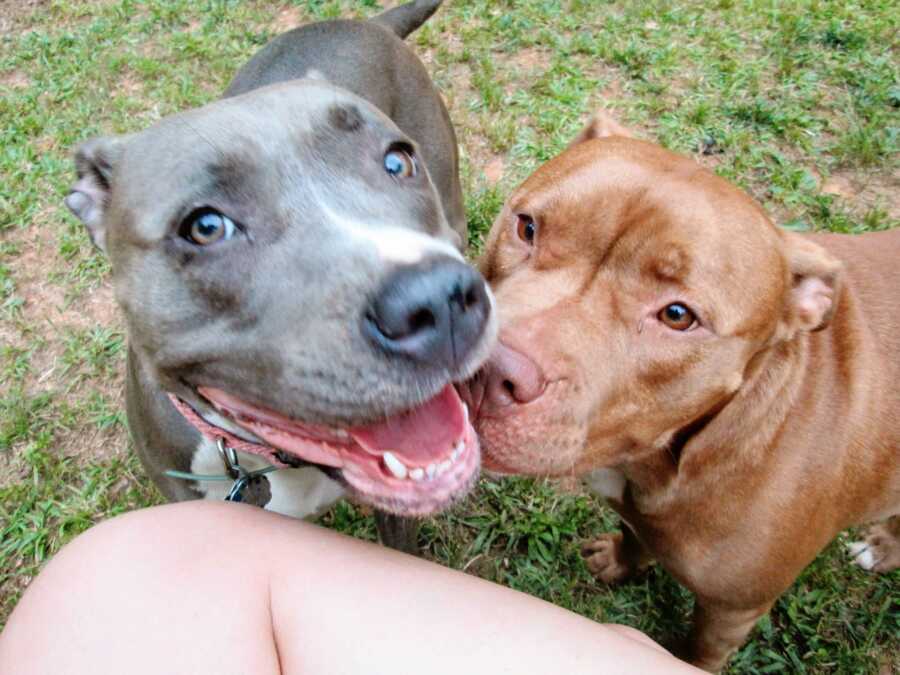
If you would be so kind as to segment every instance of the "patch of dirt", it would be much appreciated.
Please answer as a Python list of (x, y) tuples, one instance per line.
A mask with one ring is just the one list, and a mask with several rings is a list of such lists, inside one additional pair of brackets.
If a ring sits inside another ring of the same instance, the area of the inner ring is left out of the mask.
[(0, 488), (8, 487), (27, 479), (27, 470), (21, 463), (17, 461), (16, 449), (13, 447), (12, 451), (5, 451), (0, 454)]
[(125, 73), (119, 80), (117, 89), (118, 91), (133, 97), (142, 97), (144, 93), (144, 85), (142, 81), (130, 73)]
[(505, 159), (492, 150), (480, 128), (479, 123), (472, 112), (472, 108), (479, 102), (479, 96), (471, 84), (471, 71), (467, 64), (455, 63), (449, 66), (441, 79), (452, 82), (452, 86), (443, 88), (441, 92), (446, 104), (456, 132), (462, 159), (468, 162), (472, 175), (486, 181), (492, 185), (500, 181), (505, 174)]
[(119, 327), (120, 321), (116, 310), (111, 284), (106, 280), (98, 287), (84, 292), (75, 302), (67, 302), (65, 288), (48, 279), (49, 271), (66, 268), (70, 264), (58, 255), (58, 243), (52, 222), (61, 220), (62, 216), (57, 209), (47, 209), (47, 215), (39, 215), (32, 226), (22, 230), (19, 237), (12, 236), (7, 239), (19, 242), (19, 254), (7, 263), (11, 269), (16, 286), (16, 295), (24, 298), (23, 320), (33, 328), (41, 327), (85, 329), (100, 325)]
[[(31, 23), (31, 16), (39, 10), (53, 7), (53, 3), (49, 0), (0, 0), (0, 36), (8, 35), (25, 30)], [(119, 0), (99, 0), (102, 4), (107, 5)]]
[[(103, 429), (86, 419), (82, 426), (58, 434), (60, 449), (69, 457), (84, 459), (110, 458), (125, 455), (128, 450), (128, 434), (124, 426), (117, 425)], [(114, 377), (101, 383), (96, 381), (90, 382), (89, 389), (105, 394), (106, 400), (113, 409), (121, 412), (124, 416), (125, 406), (124, 383), (124, 364)]]
[(526, 72), (545, 71), (550, 65), (552, 54), (548, 51), (544, 49), (533, 47), (529, 47), (520, 50), (512, 55), (506, 55), (503, 60), (505, 68), (513, 71)]
[(471, 71), (467, 65), (454, 63), (448, 67), (446, 72), (441, 79), (453, 84), (448, 87), (443, 87), (441, 92), (449, 111), (455, 127), (458, 131), (467, 129), (465, 123), (470, 103), (475, 101), (476, 97), (474, 90), (471, 85)]
[(487, 143), (474, 131), (471, 135), (467, 134), (460, 137), (461, 154), (468, 162), (471, 176), (476, 177), (476, 183), (483, 182), (492, 185), (499, 183), (505, 175), (505, 160), (502, 156), (495, 154)]
[[(599, 81), (600, 85), (595, 92), (590, 96), (588, 110), (590, 115), (600, 111), (608, 115), (634, 135), (636, 138), (655, 141), (655, 131), (647, 125), (639, 125), (631, 122), (626, 119), (625, 111), (629, 105), (633, 105), (636, 100), (627, 89), (626, 80), (616, 68), (603, 63), (599, 63), (589, 70), (591, 76)], [(586, 118), (583, 123), (588, 123)]]
[(766, 213), (775, 224), (783, 224), (792, 222), (802, 217), (802, 211), (793, 209), (783, 204), (772, 201), (766, 187), (758, 187), (748, 186), (742, 188), (763, 208)]
[(34, 147), (41, 152), (40, 153), (45, 155), (52, 153), (61, 154), (65, 149), (60, 147), (59, 140), (54, 136), (49, 136), (45, 135), (35, 140)]
[(833, 175), (822, 184), (821, 188), (821, 192), (832, 195), (851, 199), (856, 197), (857, 191), (850, 180), (845, 176), (837, 175)]
[[(71, 263), (59, 257), (55, 223), (62, 217), (54, 207), (37, 217), (32, 226), (7, 233), (5, 239), (17, 244), (18, 254), (5, 261), (15, 283), (14, 296), (24, 300), (19, 317), (14, 321), (2, 321), (0, 335), (4, 344), (30, 351), (30, 373), (23, 382), (27, 397), (51, 392), (56, 403), (77, 406), (98, 393), (117, 410), (124, 410), (124, 368), (117, 368), (111, 376), (87, 378), (79, 382), (62, 365), (66, 336), (73, 331), (83, 331), (99, 326), (122, 330), (123, 323), (117, 309), (111, 284), (107, 280), (69, 300), (64, 286), (49, 279), (51, 271), (64, 269)], [(70, 428), (58, 431), (54, 444), (57, 452), (64, 456), (88, 458), (106, 457), (125, 452), (128, 436), (121, 425), (102, 430), (94, 421), (84, 419)], [(16, 457), (21, 448), (13, 446), (12, 452), (4, 453), (0, 465), (0, 485), (23, 479), (25, 467)]]
[(830, 175), (821, 185), (821, 192), (837, 197), (847, 209), (854, 213), (862, 214), (874, 207), (884, 209), (891, 219), (898, 220), (900, 216), (900, 171), (862, 173), (858, 172), (840, 171)]
[(712, 172), (725, 161), (725, 150), (715, 143), (709, 145), (701, 138), (697, 140), (696, 146), (693, 150), (692, 155), (693, 159), (699, 164)]
[(470, 107), (476, 102), (477, 96), (471, 85), (471, 71), (466, 64), (453, 63), (447, 68), (441, 79), (446, 82), (452, 82), (451, 86), (442, 88), (441, 93), (447, 107), (456, 132), (461, 152), (464, 156), (471, 158), (475, 149), (474, 145), (480, 140), (481, 144), (485, 145), (484, 141), (477, 132), (474, 125), (471, 121)]
[(505, 172), (505, 162), (503, 157), (497, 156), (484, 165), (483, 174), (489, 184), (494, 185), (501, 181)]
[(11, 89), (20, 89), (25, 88), (30, 84), (30, 80), (26, 74), (17, 70), (11, 70), (0, 74), (0, 86), (7, 87)]
[(625, 90), (621, 76), (617, 70), (603, 63), (602, 67), (594, 68), (593, 76), (606, 84), (599, 89), (599, 93), (605, 100), (616, 101), (622, 98), (625, 94)]
[[(460, 35), (444, 21), (439, 9), (437, 13), (427, 23), (439, 32), (441, 49), (452, 56), (455, 63), (464, 50), (464, 43)], [(435, 57), (436, 47), (423, 48), (421, 45), (417, 45), (417, 31), (407, 39), (407, 43), (426, 66), (431, 76), (435, 78)], [(388, 3), (383, 5), (387, 9)]]
[(878, 675), (896, 675), (900, 670), (900, 655), (893, 657), (889, 655), (882, 655), (878, 658), (881, 663), (878, 673)]
[(298, 6), (286, 6), (278, 11), (271, 23), (272, 30), (278, 34), (283, 33), (296, 28), (306, 22), (307, 19)]
[(50, 0), (0, 0), (0, 35), (5, 35), (13, 32), (19, 28), (19, 24), (39, 8), (50, 4)]

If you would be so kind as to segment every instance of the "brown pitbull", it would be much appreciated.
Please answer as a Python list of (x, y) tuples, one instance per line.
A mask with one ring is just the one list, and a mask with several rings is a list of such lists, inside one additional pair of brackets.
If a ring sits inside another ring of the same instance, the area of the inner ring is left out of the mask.
[(885, 521), (851, 549), (860, 565), (881, 573), (900, 566), (900, 407), (900, 230), (854, 236), (793, 234), (777, 228), (750, 196), (693, 162), (653, 144), (624, 137), (627, 132), (601, 114), (564, 153), (537, 170), (508, 200), (489, 235), (481, 269), (493, 288), (501, 314), (501, 345), (468, 394), (485, 454), (485, 467), (502, 472), (554, 476), (579, 474), (619, 512), (626, 526), (584, 547), (590, 571), (606, 582), (621, 582), (655, 558), (697, 596), (689, 659), (706, 670), (719, 670), (781, 593), (840, 531), (854, 524)]

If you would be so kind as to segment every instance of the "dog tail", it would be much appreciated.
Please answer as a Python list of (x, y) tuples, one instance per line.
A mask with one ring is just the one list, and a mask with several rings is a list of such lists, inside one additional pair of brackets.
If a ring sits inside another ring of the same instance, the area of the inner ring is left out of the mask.
[(404, 39), (428, 20), (442, 4), (442, 0), (415, 0), (386, 11), (372, 18), (371, 20), (387, 28), (396, 34), (402, 39)]

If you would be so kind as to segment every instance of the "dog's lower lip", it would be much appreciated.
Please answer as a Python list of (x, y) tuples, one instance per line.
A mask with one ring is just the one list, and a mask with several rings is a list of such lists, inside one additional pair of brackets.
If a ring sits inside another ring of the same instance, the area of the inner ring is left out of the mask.
[(262, 444), (333, 473), (340, 473), (341, 479), (362, 499), (380, 508), (400, 514), (422, 516), (441, 510), (465, 493), (474, 482), (480, 463), (480, 452), (475, 434), (468, 418), (468, 408), (461, 401), (451, 385), (447, 385), (440, 393), (420, 407), (373, 425), (347, 429), (307, 425), (245, 402), (221, 390), (208, 387), (197, 387), (196, 393), (218, 413), (261, 440)]

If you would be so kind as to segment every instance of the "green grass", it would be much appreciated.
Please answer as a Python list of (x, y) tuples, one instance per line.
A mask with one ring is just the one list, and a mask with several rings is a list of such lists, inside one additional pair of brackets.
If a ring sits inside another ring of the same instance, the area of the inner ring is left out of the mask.
[[(782, 223), (792, 228), (858, 232), (898, 226), (900, 95), (896, 38), (900, 16), (892, 0), (829, 3), (823, 0), (687, 2), (447, 0), (448, 5), (411, 39), (448, 101), (463, 149), (462, 171), (474, 249), (478, 249), (506, 194), (535, 167), (563, 149), (592, 111), (602, 105), (641, 134), (692, 156), (749, 191)], [(70, 154), (76, 143), (92, 135), (137, 130), (164, 115), (213, 100), (242, 62), (274, 35), (274, 19), (285, 6), (265, 1), (114, 0), (99, 2), (51, 0), (29, 14), (16, 10), (9, 32), (0, 36), (0, 495), (0, 622), (8, 614), (27, 582), (62, 544), (100, 519), (160, 500), (129, 451), (122, 413), (123, 327), (114, 312), (106, 262), (91, 247), (80, 225), (61, 206), (73, 178)], [(595, 584), (578, 557), (579, 542), (616, 526), (612, 514), (590, 497), (559, 492), (546, 482), (518, 479), (483, 484), (462, 507), (426, 523), (421, 537), (431, 559), (542, 597), (598, 620), (628, 623), (667, 643), (685, 633), (691, 597), (658, 567), (621, 589)], [(826, 550), (783, 597), (731, 665), (734, 672), (887, 672), (900, 669), (900, 604), (897, 573), (876, 578), (848, 565), (838, 542)], [(370, 15), (378, 4), (308, 0), (292, 3), (298, 20)], [(372, 519), (353, 504), (339, 504), (323, 520), (329, 527), (374, 539)], [(483, 172), (489, 164), (504, 169), (490, 179)]]

